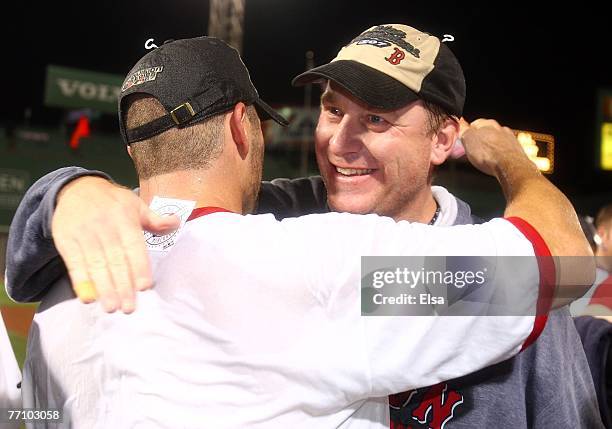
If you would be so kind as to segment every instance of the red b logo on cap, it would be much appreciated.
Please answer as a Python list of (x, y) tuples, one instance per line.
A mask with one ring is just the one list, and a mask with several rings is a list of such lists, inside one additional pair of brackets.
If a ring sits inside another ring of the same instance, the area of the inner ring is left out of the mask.
[(394, 51), (394, 52), (389, 58), (385, 58), (387, 61), (394, 65), (398, 65), (405, 57), (405, 52), (396, 47), (395, 46)]

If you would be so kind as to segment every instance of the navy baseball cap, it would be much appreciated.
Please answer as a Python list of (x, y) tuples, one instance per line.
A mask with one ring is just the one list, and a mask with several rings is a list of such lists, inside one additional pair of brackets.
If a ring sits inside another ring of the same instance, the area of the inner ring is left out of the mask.
[[(119, 114), (120, 130), (124, 141), (128, 144), (147, 139), (174, 127), (183, 127), (191, 125), (215, 115), (229, 111), (239, 102), (254, 106), (262, 120), (271, 119), (284, 126), (288, 124), (287, 120), (260, 99), (259, 95), (251, 80), (247, 69), (236, 50), (220, 39), (209, 37), (198, 37), (190, 39), (173, 40), (166, 43), (143, 56), (128, 74), (121, 88), (119, 99)], [(126, 129), (124, 101), (130, 94), (147, 94), (156, 98), (166, 110), (167, 114), (148, 123), (132, 129)]]

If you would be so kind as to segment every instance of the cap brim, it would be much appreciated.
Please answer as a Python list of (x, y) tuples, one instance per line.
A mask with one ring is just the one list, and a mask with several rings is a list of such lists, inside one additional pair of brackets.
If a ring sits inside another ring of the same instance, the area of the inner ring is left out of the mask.
[(272, 119), (273, 120), (282, 126), (287, 126), (290, 122), (277, 112), (271, 107), (266, 103), (260, 99), (255, 99), (254, 104), (258, 114), (262, 120)]
[(384, 110), (395, 110), (420, 99), (416, 93), (397, 80), (371, 67), (352, 60), (338, 60), (312, 69), (295, 77), (291, 84), (295, 86), (301, 86), (324, 79), (333, 81), (345, 89), (354, 96), (372, 107)]

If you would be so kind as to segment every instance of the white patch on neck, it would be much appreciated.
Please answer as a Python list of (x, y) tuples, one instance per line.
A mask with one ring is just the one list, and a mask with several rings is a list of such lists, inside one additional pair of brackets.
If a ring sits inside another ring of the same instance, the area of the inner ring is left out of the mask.
[(155, 196), (148, 207), (160, 216), (177, 215), (180, 219), (180, 225), (178, 229), (168, 234), (161, 236), (145, 231), (144, 236), (148, 250), (165, 252), (169, 251), (177, 241), (181, 230), (194, 208), (196, 203), (195, 201), (167, 198)]

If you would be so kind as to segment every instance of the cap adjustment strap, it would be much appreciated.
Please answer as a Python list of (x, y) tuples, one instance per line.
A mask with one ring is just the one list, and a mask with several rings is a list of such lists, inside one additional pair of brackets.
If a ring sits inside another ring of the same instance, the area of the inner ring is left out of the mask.
[[(150, 122), (135, 128), (125, 130), (128, 145), (129, 144), (150, 138), (176, 126), (180, 127), (191, 122), (192, 118), (197, 115), (199, 119), (209, 117), (215, 114), (221, 113), (231, 106), (225, 106), (221, 103), (224, 99), (224, 93), (219, 89), (215, 87), (209, 87), (203, 92), (192, 97), (187, 101), (174, 108), (167, 114)], [(201, 113), (206, 110), (211, 110), (207, 113)]]
[[(206, 99), (202, 93), (189, 101), (181, 104), (173, 109), (167, 114), (148, 123), (135, 128), (126, 130), (127, 143), (129, 144), (150, 138), (176, 126), (180, 127), (190, 122), (193, 117), (202, 110), (199, 104), (199, 98), (203, 98), (209, 103), (211, 99)], [(220, 98), (220, 94), (215, 89), (215, 103)]]
[(172, 110), (170, 113), (171, 116), (176, 125), (180, 125), (187, 121), (191, 119), (195, 114), (194, 110), (189, 102), (185, 102)]

